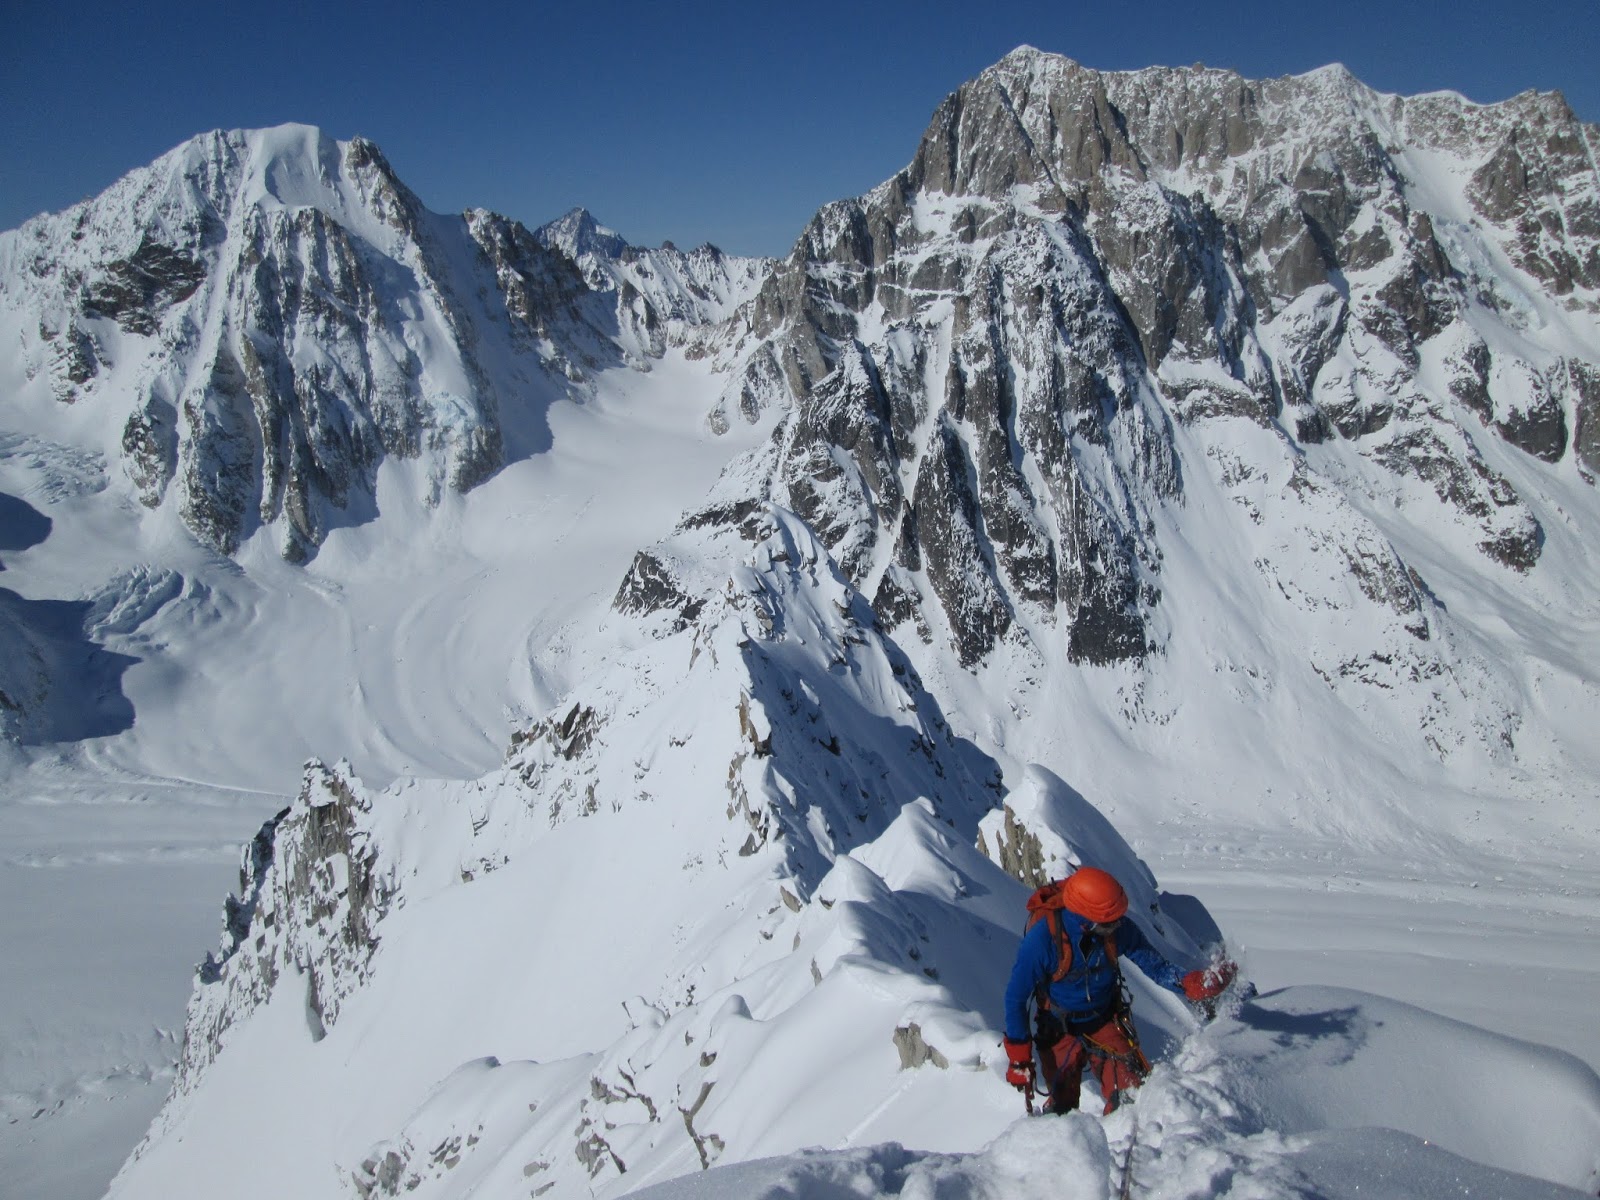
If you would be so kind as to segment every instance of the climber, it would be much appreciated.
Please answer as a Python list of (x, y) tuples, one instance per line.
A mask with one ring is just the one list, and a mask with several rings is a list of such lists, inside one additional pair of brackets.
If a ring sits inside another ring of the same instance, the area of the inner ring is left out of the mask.
[[(1008, 1060), (1007, 1082), (1028, 1093), (1031, 1112), (1034, 1049), (1037, 1045), (1048, 1094), (1046, 1111), (1060, 1114), (1078, 1108), (1082, 1073), (1086, 1066), (1095, 1070), (1109, 1115), (1127, 1092), (1141, 1084), (1151, 1068), (1138, 1043), (1117, 958), (1130, 957), (1150, 979), (1194, 1003), (1212, 1000), (1226, 989), (1236, 974), (1236, 965), (1225, 959), (1206, 969), (1183, 972), (1153, 948), (1136, 925), (1123, 919), (1129, 902), (1121, 885), (1107, 871), (1085, 866), (1061, 880), (1038, 889), (1028, 901), (1029, 919), (1005, 993), (1005, 1048)], [(1038, 1024), (1030, 1042), (1028, 1011), (1030, 998), (1036, 1001)]]

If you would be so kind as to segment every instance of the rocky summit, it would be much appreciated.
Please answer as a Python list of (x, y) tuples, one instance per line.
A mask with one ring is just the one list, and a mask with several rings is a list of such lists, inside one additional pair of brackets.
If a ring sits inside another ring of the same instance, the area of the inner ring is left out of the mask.
[[(1481, 555), (1517, 573), (1534, 568), (1545, 537), (1539, 520), (1497, 462), (1506, 448), (1592, 480), (1599, 463), (1600, 191), (1593, 154), (1597, 134), (1552, 93), (1481, 107), (1454, 95), (1380, 96), (1338, 67), (1266, 82), (1203, 68), (1102, 74), (1056, 56), (1020, 49), (942, 103), (908, 166), (868, 195), (821, 210), (746, 312), (735, 383), (717, 413), (726, 422), (776, 403), (794, 406), (762, 484), (808, 519), (888, 621), (941, 629), (971, 665), (1007, 636), (1061, 641), (1074, 661), (1137, 659), (1160, 648), (1161, 555), (1153, 513), (1185, 503), (1186, 475), (1208, 462), (1244, 482), (1271, 477), (1276, 519), (1300, 525), (1305, 541), (1331, 535), (1326, 504), (1359, 525), (1363, 497), (1429, 494), (1444, 519), (1467, 530)], [(1412, 618), (1424, 595), (1404, 562), (1347, 555), (1365, 590)], [(1268, 433), (1249, 462), (1223, 467), (1220, 431), (1242, 420)], [(1180, 439), (1206, 448), (1199, 463), (1179, 449)]]

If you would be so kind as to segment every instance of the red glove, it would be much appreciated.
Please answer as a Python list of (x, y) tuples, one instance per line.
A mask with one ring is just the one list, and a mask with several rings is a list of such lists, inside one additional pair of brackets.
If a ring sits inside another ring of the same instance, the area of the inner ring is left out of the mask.
[(1181, 982), (1186, 999), (1197, 1002), (1217, 997), (1231, 984), (1237, 973), (1237, 965), (1228, 960), (1224, 960), (1206, 969), (1192, 971), (1183, 976)]
[(1014, 1041), (1008, 1038), (1003, 1041), (1009, 1064), (1006, 1074), (1006, 1082), (1019, 1089), (1026, 1089), (1033, 1082), (1033, 1053), (1031, 1043), (1024, 1041)]

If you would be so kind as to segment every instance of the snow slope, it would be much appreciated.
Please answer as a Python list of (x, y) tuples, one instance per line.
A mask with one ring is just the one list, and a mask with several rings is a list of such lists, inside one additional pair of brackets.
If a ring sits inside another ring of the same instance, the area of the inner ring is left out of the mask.
[[(1201, 903), (1167, 896), (1109, 821), (1047, 769), (1032, 768), (992, 808), (993, 762), (948, 731), (936, 702), (802, 524), (779, 508), (694, 513), (635, 563), (604, 626), (571, 649), (581, 684), (515, 741), (505, 768), (470, 785), (404, 784), (374, 795), (344, 769), (311, 768), (299, 798), (258, 845), (234, 910), (245, 914), (195, 993), (176, 1093), (111, 1194), (155, 1196), (214, 1170), (265, 1127), (304, 1152), (239, 1184), (244, 1194), (475, 1195), (514, 1188), (613, 1196), (690, 1170), (804, 1148), (897, 1142), (921, 1150), (978, 1150), (1015, 1119), (1016, 1096), (1000, 1081), (999, 998), (1025, 890), (998, 865), (1030, 859), (1047, 876), (1081, 860), (1103, 864), (1128, 882), (1134, 918), (1173, 961), (1198, 966), (1217, 931)], [(1134, 976), (1145, 1045), (1171, 1065), (1132, 1110), (1148, 1121), (1142, 1170), (1192, 1188), (1238, 1173), (1266, 1177), (1279, 1195), (1316, 1194), (1325, 1158), (1409, 1148), (1389, 1187), (1446, 1173), (1499, 1181), (1501, 1171), (1587, 1189), (1599, 1181), (1600, 1078), (1582, 1061), (1360, 993), (1295, 989), (1270, 994), (1196, 1036), (1196, 1017)], [(1448, 1064), (1501, 1081), (1499, 1103), (1441, 1080)], [(1452, 1156), (1394, 1141), (1396, 1131), (1442, 1147)], [(1089, 1161), (1114, 1160), (1104, 1139)]]
[[(1546, 1049), (1461, 1026), (1395, 1002), (1343, 989), (1292, 988), (1258, 997), (1195, 1036), (1172, 1062), (1157, 1069), (1134, 1106), (1103, 1121), (1082, 1113), (1018, 1120), (977, 1153), (956, 1155), (909, 1151), (894, 1144), (851, 1152), (817, 1151), (729, 1167), (631, 1193), (652, 1200), (686, 1197), (932, 1197), (1009, 1200), (1046, 1193), (1100, 1198), (1118, 1195), (1304, 1197), (1407, 1196), (1575, 1197), (1593, 1195), (1600, 1101), (1593, 1072)], [(1491, 1096), (1482, 1095), (1485, 1075), (1496, 1081)]]
[[(7, 583), (34, 604), (119, 610), (92, 643), (123, 662), (113, 700), (134, 714), (131, 726), (87, 742), (51, 744), (11, 764), (0, 809), (0, 886), (6, 898), (3, 946), (19, 967), (0, 1002), (0, 1087), (7, 1123), (0, 1125), (0, 1165), (26, 1194), (97, 1197), (153, 1115), (171, 1081), (193, 967), (215, 939), (215, 899), (236, 884), (239, 839), (289, 800), (306, 757), (345, 755), (371, 777), (474, 775), (501, 760), (516, 714), (539, 711), (568, 684), (559, 674), (532, 670), (529, 651), (591, 601), (609, 599), (637, 546), (653, 539), (711, 482), (728, 449), (703, 434), (704, 387), (693, 367), (664, 360), (647, 379), (623, 372), (586, 401), (551, 407), (552, 452), (511, 466), (462, 504), (447, 496), (435, 509), (406, 505), (407, 479), (378, 484), (386, 520), (334, 533), (310, 566), (291, 570), (266, 545), (230, 564), (195, 547), (163, 517), (123, 503), (107, 511), (60, 482), (76, 461), (36, 442), (5, 461), (3, 490), (53, 520), (45, 540), (4, 555)], [(55, 672), (63, 710), (82, 721), (88, 677)], [(631, 478), (657, 498), (648, 506), (612, 484)]]

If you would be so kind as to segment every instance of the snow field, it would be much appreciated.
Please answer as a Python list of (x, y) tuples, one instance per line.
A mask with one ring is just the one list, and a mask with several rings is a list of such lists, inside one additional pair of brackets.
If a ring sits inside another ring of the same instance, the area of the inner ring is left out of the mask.
[(144, 785), (111, 799), (69, 771), (48, 786), (35, 773), (9, 777), (0, 811), (0, 939), (7, 961), (0, 1003), (0, 1193), (53, 1198), (97, 1197), (156, 1113), (171, 1085), (197, 949), (214, 943), (217, 923), (214, 897), (237, 885), (237, 830), (259, 800), (197, 795), (190, 789)]

